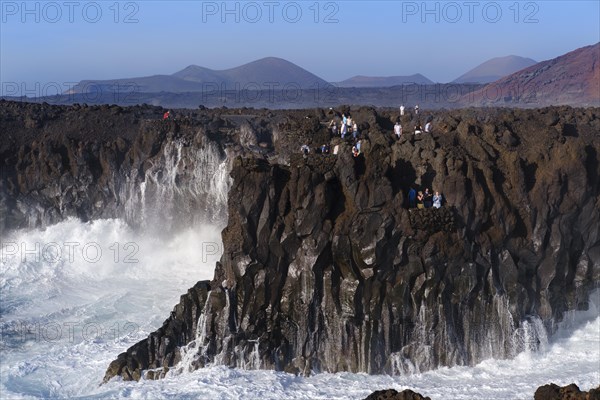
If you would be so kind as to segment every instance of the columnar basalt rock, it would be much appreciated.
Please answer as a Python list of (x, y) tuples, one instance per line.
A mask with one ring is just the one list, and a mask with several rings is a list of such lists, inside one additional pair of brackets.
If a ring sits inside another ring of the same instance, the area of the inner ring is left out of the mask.
[[(121, 375), (124, 379), (159, 378), (168, 372), (215, 363), (244, 368), (267, 368), (305, 374), (315, 371), (386, 373), (423, 371), (442, 365), (469, 365), (489, 357), (504, 358), (540, 346), (567, 310), (587, 309), (589, 293), (600, 284), (600, 121), (598, 109), (551, 108), (535, 110), (475, 109), (433, 112), (434, 133), (413, 135), (411, 127), (420, 122), (408, 115), (401, 118), (405, 134), (397, 141), (391, 130), (398, 116), (395, 111), (363, 107), (349, 110), (362, 129), (362, 154), (353, 158), (350, 142), (328, 137), (327, 124), (335, 115), (322, 109), (282, 112), (238, 110), (208, 110), (166, 129), (161, 121), (139, 123), (159, 125), (156, 129), (137, 128), (127, 135), (105, 136), (97, 141), (83, 140), (73, 133), (63, 151), (56, 135), (43, 136), (43, 127), (51, 123), (41, 119), (38, 135), (20, 144), (3, 145), (3, 205), (11, 210), (6, 225), (22, 226), (21, 205), (47, 213), (56, 210), (49, 222), (74, 214), (88, 218), (106, 217), (119, 208), (103, 206), (94, 214), (92, 204), (113, 198), (127, 176), (151, 177), (160, 182), (192, 182), (195, 159), (185, 150), (188, 143), (211, 143), (228, 157), (231, 176), (227, 204), (228, 223), (222, 234), (224, 251), (211, 282), (200, 283), (184, 297), (164, 326), (122, 354), (109, 367), (105, 380)], [(408, 209), (409, 187), (442, 192), (445, 200), (442, 209)], [(313, 150), (328, 140), (339, 154), (319, 155)], [(172, 162), (174, 155), (181, 154), (173, 176), (158, 168)], [(52, 110), (58, 123), (76, 111)], [(298, 152), (303, 143), (314, 151), (305, 157)], [(65, 183), (80, 176), (73, 185), (54, 185), (57, 176)], [(187, 192), (174, 192), (173, 202), (185, 197)], [(57, 207), (59, 199), (66, 200), (67, 208)], [(83, 211), (69, 215), (75, 204)], [(136, 111), (124, 109), (117, 117)], [(125, 194), (120, 205), (132, 199)], [(120, 178), (109, 175), (117, 168)]]
[[(529, 112), (467, 110), (461, 115), (444, 115), (435, 134), (419, 136), (407, 135), (397, 142), (383, 129), (386, 117), (364, 109), (361, 116), (371, 124), (361, 157), (353, 158), (348, 144), (341, 142), (339, 155), (291, 155), (289, 165), (273, 164), (261, 158), (236, 158), (232, 171), (233, 185), (229, 194), (229, 221), (223, 233), (224, 255), (217, 267), (208, 298), (215, 297), (209, 312), (212, 323), (205, 325), (204, 343), (197, 343), (199, 366), (217, 362), (232, 366), (247, 365), (252, 356), (260, 358), (256, 366), (306, 374), (316, 371), (360, 371), (372, 373), (392, 373), (427, 370), (440, 365), (472, 364), (488, 357), (511, 357), (523, 349), (537, 347), (551, 328), (567, 310), (586, 308), (589, 291), (600, 282), (598, 148), (598, 120), (593, 111), (566, 110), (557, 122), (553, 109)], [(447, 203), (440, 209), (407, 209), (407, 193), (412, 183), (442, 191)], [(578, 126), (576, 135), (565, 135), (558, 121), (569, 119)]]

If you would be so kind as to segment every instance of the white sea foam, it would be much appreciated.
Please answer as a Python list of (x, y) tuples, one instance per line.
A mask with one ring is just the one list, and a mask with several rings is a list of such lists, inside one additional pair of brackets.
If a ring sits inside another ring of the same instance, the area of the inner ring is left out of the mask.
[[(42, 230), (16, 232), (3, 239), (0, 263), (0, 325), (1, 329), (0, 397), (4, 399), (19, 398), (105, 398), (276, 399), (362, 399), (375, 390), (393, 388), (399, 390), (410, 388), (434, 399), (531, 399), (537, 386), (552, 382), (562, 385), (574, 382), (584, 389), (598, 386), (600, 382), (600, 342), (599, 291), (592, 298), (592, 306), (588, 311), (570, 313), (556, 334), (537, 350), (523, 352), (511, 360), (487, 360), (473, 367), (442, 368), (432, 371), (403, 376), (374, 376), (344, 373), (300, 377), (280, 372), (213, 367), (173, 375), (158, 381), (124, 382), (117, 379), (100, 386), (106, 368), (115, 356), (160, 326), (184, 291), (200, 279), (211, 279), (220, 243), (219, 229), (212, 226), (190, 229), (165, 242), (137, 235), (119, 220), (103, 220), (90, 223), (69, 220)], [(97, 262), (91, 262), (98, 247), (103, 254)], [(25, 260), (22, 253), (23, 244), (27, 252)], [(537, 322), (532, 320), (530, 328), (534, 329)], [(115, 242), (120, 250), (116, 258)]]

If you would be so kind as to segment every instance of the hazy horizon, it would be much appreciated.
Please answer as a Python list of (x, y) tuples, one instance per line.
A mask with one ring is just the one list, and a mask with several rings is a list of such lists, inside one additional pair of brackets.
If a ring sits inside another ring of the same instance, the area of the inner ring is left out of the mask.
[(338, 82), (357, 75), (374, 76), (391, 76), (421, 74), (435, 82), (450, 82), (476, 66), (492, 58), (513, 55), (543, 61), (600, 41), (600, 3), (596, 1), (481, 2), (349, 1), (297, 2), (290, 1), (224, 2), (205, 1), (38, 2), (0, 1), (0, 78), (2, 95), (9, 85), (22, 87), (27, 91), (35, 91), (36, 86), (56, 84), (65, 87), (81, 80), (127, 78), (174, 73), (192, 64), (216, 70), (228, 69), (266, 57), (283, 58), (330, 82)]

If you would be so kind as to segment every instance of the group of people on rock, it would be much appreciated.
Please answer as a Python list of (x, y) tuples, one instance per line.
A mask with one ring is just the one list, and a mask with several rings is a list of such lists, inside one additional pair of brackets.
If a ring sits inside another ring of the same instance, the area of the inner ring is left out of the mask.
[(333, 136), (340, 135), (342, 139), (346, 139), (346, 137), (351, 133), (354, 139), (358, 139), (360, 134), (359, 132), (358, 125), (352, 118), (350, 114), (343, 113), (341, 119), (339, 128), (338, 123), (335, 118), (330, 121), (329, 127)]
[[(432, 123), (432, 118), (431, 116), (427, 118), (424, 130), (420, 121), (420, 117), (417, 122), (417, 123), (414, 127), (414, 135), (425, 133), (431, 133), (433, 128)], [(399, 140), (403, 133), (403, 128), (400, 122), (400, 117), (398, 117), (394, 126), (394, 133)], [(400, 105), (400, 116), (405, 116), (405, 109), (404, 105)], [(415, 115), (419, 115), (419, 106), (415, 105), (414, 109)]]
[[(361, 142), (359, 128), (357, 123), (352, 117), (349, 113), (341, 113), (341, 121), (339, 121), (339, 127), (335, 117), (331, 120), (328, 127), (331, 131), (332, 137), (338, 136), (345, 140), (352, 135), (353, 146), (352, 147), (352, 152), (354, 157), (358, 157), (361, 153)], [(338, 154), (335, 151), (334, 154)]]
[[(414, 128), (414, 135), (421, 134), (424, 132), (427, 133), (431, 133), (432, 131), (432, 124), (430, 120), (425, 124), (425, 128), (423, 129), (420, 122), (417, 122), (417, 123)], [(402, 137), (403, 132), (403, 128), (399, 120), (397, 120), (394, 126), (394, 133), (396, 136), (398, 140)]]
[(424, 132), (427, 133), (431, 133), (432, 131), (432, 125), (431, 120), (428, 120), (425, 125), (424, 131), (419, 121), (415, 127), (415, 134), (419, 134)]
[[(359, 139), (354, 142), (354, 143), (352, 147), (352, 153), (354, 157), (358, 157), (361, 153), (361, 140)], [(330, 149), (329, 145), (323, 145), (321, 148), (321, 153), (324, 154), (328, 154), (330, 153)], [(339, 145), (335, 145), (333, 150), (333, 154), (337, 156), (339, 149)]]
[[(351, 136), (353, 141), (352, 152), (354, 157), (358, 157), (361, 153), (361, 145), (360, 134), (357, 122), (352, 117), (349, 113), (342, 113), (341, 118), (339, 113), (329, 122), (328, 127), (333, 138), (338, 136), (345, 140)], [(428, 133), (432, 133), (432, 120), (429, 116), (423, 130), (420, 119), (414, 127), (414, 134)], [(394, 126), (394, 133), (398, 140), (403, 136), (403, 128), (400, 122), (400, 118), (398, 118)], [(319, 148), (314, 149), (323, 154), (329, 154), (332, 152), (329, 144), (324, 144)], [(310, 152), (310, 148), (304, 144), (301, 148), (302, 153), (306, 155)], [(400, 116), (404, 115), (405, 108), (403, 104), (400, 108)], [(417, 116), (419, 113), (419, 107), (417, 104), (414, 109)], [(333, 154), (337, 154), (337, 145), (334, 149)]]
[(437, 190), (433, 196), (427, 187), (424, 191), (416, 191), (414, 187), (410, 188), (408, 196), (409, 204), (409, 208), (416, 208), (420, 209), (427, 208), (442, 208), (443, 199), (442, 195)]
[[(403, 116), (405, 115), (405, 106), (402, 104), (399, 109), (400, 111), (400, 115)], [(419, 113), (419, 106), (417, 105), (416, 104), (414, 108), (415, 114), (416, 115), (420, 114)]]
[[(315, 149), (316, 153), (320, 153), (325, 155), (333, 153), (335, 155), (337, 155), (339, 150), (339, 145), (335, 145), (332, 152), (330, 144), (323, 144), (323, 145)], [(354, 157), (358, 157), (361, 153), (361, 139), (355, 141), (352, 148), (352, 153)], [(301, 153), (305, 156), (309, 156), (311, 149), (307, 144), (303, 144), (300, 149)]]

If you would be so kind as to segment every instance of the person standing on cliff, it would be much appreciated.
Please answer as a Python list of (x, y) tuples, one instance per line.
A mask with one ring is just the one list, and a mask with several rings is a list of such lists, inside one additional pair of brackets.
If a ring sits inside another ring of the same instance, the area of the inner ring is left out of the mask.
[(163, 120), (167, 120), (170, 119), (171, 113), (170, 115), (170, 110), (167, 110), (163, 115)]
[(425, 128), (425, 133), (431, 133), (432, 129), (432, 125), (431, 121), (430, 121), (426, 123)]
[(442, 202), (442, 197), (439, 192), (440, 191), (436, 191), (433, 197), (433, 207), (437, 209), (441, 208)]
[(394, 127), (394, 132), (397, 137), (398, 141), (401, 137), (402, 133), (402, 127), (399, 121), (397, 121)]
[(401, 105), (400, 108), (400, 115), (403, 116), (404, 116), (404, 113), (405, 109), (404, 105)]
[(415, 105), (415, 115), (418, 115), (419, 113), (419, 106), (417, 105)]
[(331, 133), (332, 131), (333, 136), (337, 136), (338, 132), (338, 129), (336, 121), (332, 120), (330, 123)]
[(418, 209), (422, 209), (424, 208), (424, 204), (423, 199), (424, 201), (424, 196), (422, 191), (419, 191), (416, 200), (417, 198), (417, 207)]
[(411, 187), (408, 194), (409, 206), (409, 208), (415, 208), (416, 206), (416, 200), (417, 194), (415, 189), (411, 185)]
[(347, 126), (345, 122), (343, 122), (341, 128), (341, 138), (344, 139), (345, 139), (347, 131)]
[(428, 188), (426, 188), (424, 193), (423, 194), (423, 203), (425, 208), (431, 208), (432, 204), (432, 197), (431, 193)]

